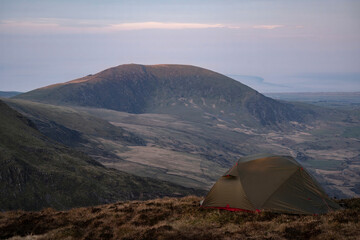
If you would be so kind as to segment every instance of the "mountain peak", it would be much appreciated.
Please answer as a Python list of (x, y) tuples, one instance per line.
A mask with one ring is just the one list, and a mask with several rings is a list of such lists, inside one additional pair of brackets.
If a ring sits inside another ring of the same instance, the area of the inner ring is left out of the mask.
[(278, 122), (290, 120), (301, 121), (300, 115), (294, 112), (289, 104), (281, 103), (266, 97), (239, 82), (228, 77), (210, 70), (190, 65), (164, 64), (152, 65), (124, 64), (104, 70), (96, 74), (77, 79), (71, 81), (42, 88), (17, 96), (18, 98), (61, 105), (68, 105), (85, 106), (110, 109), (132, 113), (165, 113), (170, 112), (179, 114), (190, 113), (224, 115), (231, 115), (235, 118), (242, 119), (251, 123), (255, 120), (263, 125), (270, 125)]

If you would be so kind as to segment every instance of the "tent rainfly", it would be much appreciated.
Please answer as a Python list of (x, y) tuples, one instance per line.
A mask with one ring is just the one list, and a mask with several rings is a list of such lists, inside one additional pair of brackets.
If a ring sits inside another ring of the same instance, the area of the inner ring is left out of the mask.
[(222, 176), (215, 184), (209, 192), (202, 203), (202, 207), (224, 209), (232, 211), (255, 211), (266, 210), (283, 213), (304, 214), (320, 214), (341, 208), (340, 206), (331, 200), (317, 182), (296, 160), (289, 156), (282, 156), (263, 154), (261, 155), (254, 155), (240, 158), (235, 165)]

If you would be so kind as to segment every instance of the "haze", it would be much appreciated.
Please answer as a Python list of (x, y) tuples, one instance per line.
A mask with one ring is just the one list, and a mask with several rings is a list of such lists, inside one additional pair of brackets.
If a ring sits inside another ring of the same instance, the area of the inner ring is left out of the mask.
[(341, 91), (360, 91), (360, 2), (355, 0), (337, 0), (295, 1), (277, 0), (267, 1), (259, 0), (227, 1), (84, 1), (27, 1), (1, 0), (0, 8), (0, 91), (27, 91), (50, 84), (67, 81), (103, 70), (109, 67), (127, 63), (152, 64), (168, 63), (189, 64), (207, 68), (232, 77), (262, 92)]

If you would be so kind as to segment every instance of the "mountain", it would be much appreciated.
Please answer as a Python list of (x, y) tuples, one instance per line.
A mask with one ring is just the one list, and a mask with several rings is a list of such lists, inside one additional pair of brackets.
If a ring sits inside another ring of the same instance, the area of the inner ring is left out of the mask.
[(185, 65), (143, 65), (129, 64), (110, 68), (99, 73), (64, 83), (57, 84), (38, 89), (16, 96), (16, 99), (30, 100), (58, 105), (66, 105), (102, 108), (138, 114), (143, 113), (167, 113), (172, 112), (177, 114), (190, 113), (197, 115), (206, 113), (219, 115), (230, 116), (234, 119), (240, 119), (249, 126), (257, 123), (263, 126), (292, 121), (302, 122), (316, 113), (298, 108), (288, 103), (282, 103), (266, 97), (241, 83), (218, 73), (198, 67)]
[(270, 153), (282, 155), (290, 155), (295, 158), (314, 175), (331, 196), (335, 196), (339, 198), (360, 196), (360, 170), (360, 116), (359, 111), (325, 108), (304, 103), (273, 100), (230, 78), (206, 69), (182, 65), (155, 65), (149, 66), (130, 64), (108, 69), (96, 74), (68, 82), (42, 88), (16, 96), (6, 102), (32, 120), (40, 131), (50, 138), (86, 153), (103, 165), (140, 176), (156, 178), (189, 187), (207, 189), (231, 166), (242, 156), (258, 153)]
[(17, 209), (32, 210), (37, 210), (48, 207), (59, 209), (66, 209), (74, 207), (85, 206), (114, 202), (119, 200), (146, 199), (165, 196), (181, 196), (189, 194), (195, 194), (203, 192), (158, 180), (139, 177), (112, 169), (106, 168), (98, 162), (84, 154), (66, 147), (51, 140), (39, 132), (33, 122), (7, 106), (4, 102), (0, 101), (0, 177), (0, 211)]

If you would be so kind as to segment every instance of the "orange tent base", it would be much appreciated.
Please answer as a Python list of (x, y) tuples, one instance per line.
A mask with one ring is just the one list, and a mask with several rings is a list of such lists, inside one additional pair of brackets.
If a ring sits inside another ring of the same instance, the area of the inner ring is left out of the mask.
[(228, 206), (230, 205), (225, 206), (227, 207), (205, 207), (201, 206), (202, 208), (213, 209), (218, 209), (230, 211), (235, 212), (241, 212), (239, 211), (244, 212), (258, 213), (262, 212), (261, 211), (257, 209), (255, 211), (243, 209), (237, 208), (232, 208)]

